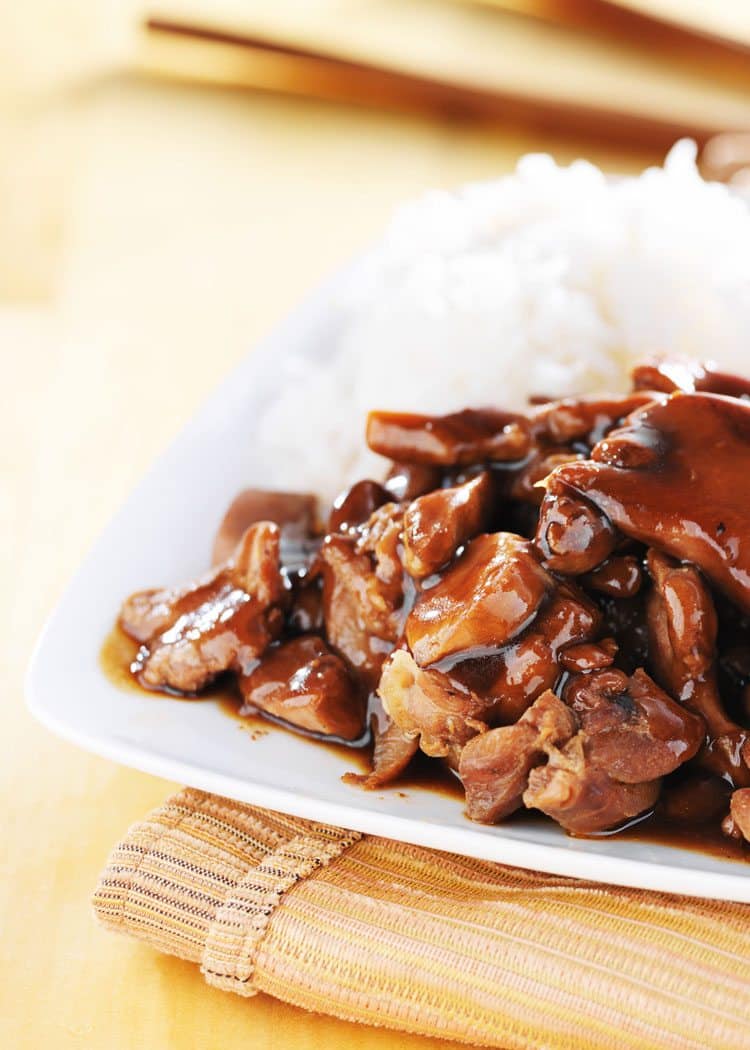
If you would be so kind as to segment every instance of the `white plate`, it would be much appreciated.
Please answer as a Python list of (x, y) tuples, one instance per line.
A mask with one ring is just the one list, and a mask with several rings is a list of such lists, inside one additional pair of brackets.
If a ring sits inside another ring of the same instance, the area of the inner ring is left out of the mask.
[(28, 673), (27, 690), (31, 711), (54, 732), (84, 748), (124, 764), (235, 799), (395, 839), (543, 871), (630, 886), (750, 902), (750, 864), (721, 860), (695, 851), (616, 838), (588, 842), (569, 838), (554, 823), (485, 827), (469, 823), (458, 800), (415, 788), (368, 793), (339, 780), (351, 765), (326, 749), (277, 729), (255, 741), (214, 702), (187, 703), (120, 690), (105, 677), (99, 665), (99, 650), (124, 596), (138, 588), (181, 581), (205, 569), (212, 539), (223, 511), (238, 490), (249, 485), (273, 487), (273, 463), (257, 461), (253, 454), (254, 412), (273, 393), (280, 358), (294, 352), (324, 360), (340, 322), (334, 305), (339, 277), (296, 310), (265, 344), (250, 355), (213, 395), (139, 485), (91, 551), (44, 630)]

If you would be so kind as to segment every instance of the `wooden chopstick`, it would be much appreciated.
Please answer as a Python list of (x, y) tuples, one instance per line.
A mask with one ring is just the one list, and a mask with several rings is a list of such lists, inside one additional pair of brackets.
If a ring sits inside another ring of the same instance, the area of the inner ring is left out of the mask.
[(508, 90), (499, 91), (392, 69), (380, 64), (349, 59), (314, 47), (303, 47), (257, 35), (192, 24), (164, 18), (150, 18), (147, 23), (148, 39), (141, 53), (141, 68), (150, 74), (248, 88), (253, 88), (377, 106), (423, 111), (445, 117), (494, 122), (520, 121), (544, 130), (563, 131), (589, 138), (663, 148), (686, 133), (702, 144), (718, 129), (698, 120), (680, 123), (649, 114), (630, 112), (626, 106), (585, 104)]
[(659, 15), (652, 9), (648, 13), (638, 5), (634, 6), (625, 0), (450, 0), (455, 3), (487, 7), (499, 12), (511, 13), (574, 29), (609, 37), (629, 40), (646, 50), (661, 49), (668, 53), (682, 52), (700, 58), (719, 56), (730, 62), (731, 69), (747, 77), (750, 42), (739, 35), (732, 36), (709, 31), (694, 20), (678, 20)]

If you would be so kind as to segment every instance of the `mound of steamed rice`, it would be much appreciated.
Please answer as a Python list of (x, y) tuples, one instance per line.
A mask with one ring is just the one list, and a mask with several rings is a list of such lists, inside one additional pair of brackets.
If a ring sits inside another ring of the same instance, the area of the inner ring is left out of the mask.
[(440, 412), (481, 405), (523, 406), (530, 395), (564, 396), (573, 393), (623, 389), (633, 360), (657, 352), (678, 352), (750, 373), (750, 208), (722, 185), (703, 182), (696, 169), (694, 145), (682, 141), (673, 148), (662, 167), (614, 182), (583, 160), (564, 169), (544, 154), (522, 157), (514, 174), (494, 181), (466, 186), (454, 193), (434, 192), (402, 208), (342, 294), (340, 333), (327, 369), (301, 359), (289, 363), (283, 395), (268, 407), (261, 421), (261, 450), (273, 469), (273, 487), (314, 490), (328, 500), (346, 483), (365, 476), (382, 477), (384, 464), (363, 447), (364, 421), (369, 408)]

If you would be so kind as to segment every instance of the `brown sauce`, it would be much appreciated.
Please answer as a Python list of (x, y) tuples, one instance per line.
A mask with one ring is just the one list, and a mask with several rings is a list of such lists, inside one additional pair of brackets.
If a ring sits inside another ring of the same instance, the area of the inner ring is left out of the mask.
[[(369, 737), (350, 743), (299, 731), (266, 716), (241, 713), (241, 699), (238, 687), (232, 682), (220, 682), (201, 694), (200, 702), (213, 701), (253, 739), (258, 739), (273, 731), (291, 734), (308, 739), (317, 747), (322, 747), (341, 758), (353, 772), (367, 773), (370, 768), (371, 747)], [(627, 828), (616, 833), (618, 838), (697, 851), (725, 860), (750, 862), (750, 850), (741, 843), (725, 838), (717, 824), (681, 825), (665, 821), (655, 813)], [(378, 789), (377, 794), (388, 793), (408, 797), (411, 790), (428, 791), (463, 802), (463, 789), (459, 780), (445, 764), (418, 753), (407, 771), (392, 785)], [(105, 639), (100, 651), (100, 666), (107, 679), (118, 688), (151, 696), (156, 695), (141, 686), (129, 669), (140, 647), (116, 625)], [(540, 814), (524, 811), (513, 815), (509, 822), (515, 827), (549, 823), (547, 818)], [(194, 698), (186, 697), (185, 702), (197, 702)]]
[(109, 681), (119, 688), (139, 693), (145, 692), (131, 672), (130, 667), (135, 660), (139, 649), (138, 643), (128, 636), (119, 626), (115, 625), (105, 639), (100, 650), (99, 663), (102, 670)]
[(458, 778), (443, 761), (428, 758), (421, 752), (417, 752), (406, 771), (400, 776), (393, 786), (400, 792), (406, 793), (411, 789), (430, 792), (462, 802), (464, 801), (464, 791), (461, 782)]
[(725, 860), (750, 862), (750, 849), (740, 841), (732, 840), (723, 834), (718, 822), (707, 824), (680, 824), (668, 822), (657, 814), (653, 814), (640, 822), (622, 832), (617, 836), (630, 840), (657, 845), (662, 845), (695, 851)]

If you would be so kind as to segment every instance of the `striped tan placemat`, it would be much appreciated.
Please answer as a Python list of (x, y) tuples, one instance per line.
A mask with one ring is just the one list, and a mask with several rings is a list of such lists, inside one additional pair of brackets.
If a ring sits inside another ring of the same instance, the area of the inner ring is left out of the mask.
[(93, 896), (96, 916), (104, 926), (146, 940), (157, 949), (197, 962), (209, 983), (248, 996), (260, 990), (295, 1005), (356, 1021), (496, 1047), (580, 1050), (673, 1050), (747, 1048), (750, 1029), (750, 906), (643, 892), (539, 874), (426, 849), (281, 815), (186, 788), (132, 829), (114, 849)]

